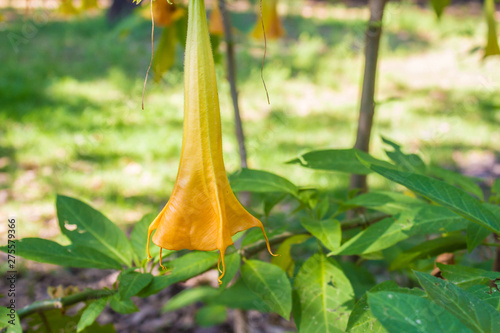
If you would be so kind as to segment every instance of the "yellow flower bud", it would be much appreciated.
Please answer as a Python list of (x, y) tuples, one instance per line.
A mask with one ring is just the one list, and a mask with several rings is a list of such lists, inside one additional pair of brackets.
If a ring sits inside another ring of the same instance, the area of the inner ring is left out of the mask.
[(204, 0), (189, 0), (188, 25), (184, 75), (185, 87), (184, 128), (181, 158), (177, 177), (172, 194), (167, 204), (149, 227), (148, 244), (148, 257), (150, 235), (156, 229), (152, 241), (161, 248), (172, 250), (185, 249), (207, 251), (220, 250), (219, 262), (222, 266), (219, 284), (225, 271), (224, 255), (227, 247), (233, 244), (232, 235), (256, 226), (262, 230), (270, 252), (269, 244), (262, 223), (246, 211), (238, 201), (231, 189), (226, 173), (223, 159), (220, 111), (215, 70), (207, 23)]
[[(264, 24), (265, 32), (265, 37), (269, 39), (279, 39), (285, 35), (285, 31), (283, 27), (282, 23), (278, 15), (277, 6), (277, 0), (261, 0), (262, 12), (262, 20)], [(257, 22), (250, 36), (256, 39), (264, 39), (264, 36), (260, 15), (260, 13)]]

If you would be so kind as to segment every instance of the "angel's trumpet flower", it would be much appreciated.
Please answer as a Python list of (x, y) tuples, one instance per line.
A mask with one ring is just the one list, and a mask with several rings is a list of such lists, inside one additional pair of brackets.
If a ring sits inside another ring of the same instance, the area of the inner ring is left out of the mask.
[(61, 14), (66, 15), (73, 15), (78, 14), (78, 10), (74, 7), (72, 0), (61, 0), (61, 3), (58, 10)]
[[(277, 6), (278, 0), (261, 0), (262, 12), (261, 10), (262, 20), (264, 25), (265, 31), (265, 37), (271, 39), (279, 39), (285, 35), (285, 31), (283, 27), (282, 23), (278, 15)], [(264, 39), (264, 32), (259, 18), (250, 36), (256, 39)]]
[(156, 25), (164, 27), (166, 26), (170, 26), (178, 19), (184, 15), (184, 10), (178, 7), (171, 3), (167, 2), (167, 0), (157, 0), (153, 2), (153, 14), (154, 20)]
[(175, 185), (169, 201), (149, 227), (148, 234), (148, 256), (151, 257), (149, 253), (149, 240), (152, 233), (156, 229), (152, 242), (160, 247), (160, 261), (161, 259), (161, 249), (178, 250), (185, 249), (206, 251), (219, 250), (219, 266), (222, 262), (222, 267), (219, 284), (225, 271), (224, 255), (227, 247), (233, 244), (232, 235), (253, 227), (259, 227), (263, 232), (270, 252), (269, 244), (262, 223), (243, 208), (231, 190), (225, 169), (223, 158), (220, 111), (214, 63), (209, 36), (204, 0), (189, 0), (188, 25), (184, 76), (185, 86), (184, 129), (181, 159)]
[(98, 4), (97, 0), (82, 0), (81, 3), (81, 9), (84, 10), (88, 10), (98, 8)]
[(223, 20), (221, 12), (219, 8), (219, 1), (215, 0), (210, 14), (209, 23), (209, 31), (211, 35), (218, 36), (224, 36), (224, 27)]

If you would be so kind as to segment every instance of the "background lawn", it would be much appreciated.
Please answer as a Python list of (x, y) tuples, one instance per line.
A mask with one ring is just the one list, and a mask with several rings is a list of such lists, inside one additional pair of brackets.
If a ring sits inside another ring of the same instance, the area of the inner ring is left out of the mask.
[[(17, 215), (19, 237), (59, 238), (54, 203), (56, 193), (74, 196), (90, 203), (118, 224), (132, 224), (146, 213), (158, 211), (168, 199), (175, 180), (181, 150), (183, 111), (182, 48), (178, 48), (177, 65), (158, 82), (148, 81), (144, 111), (140, 107), (143, 81), (150, 57), (150, 23), (140, 15), (133, 16), (112, 27), (108, 25), (102, 12), (65, 19), (51, 13), (48, 22), (38, 24), (35, 34), (15, 52), (6, 37), (0, 40), (0, 216)], [(317, 186), (327, 191), (346, 191), (348, 176), (310, 171), (284, 162), (312, 149), (350, 147), (354, 144), (362, 68), (362, 50), (367, 10), (338, 4), (310, 7), (302, 1), (282, 1), (287, 36), (284, 40), (268, 43), (268, 53), (264, 74), (271, 101), (269, 106), (259, 74), (264, 42), (250, 41), (246, 36), (256, 19), (253, 9), (239, 2), (231, 4), (237, 40), (238, 74), (242, 113), (246, 133), (250, 167), (275, 172), (303, 186)], [(385, 17), (378, 91), (378, 104), (372, 149), (375, 156), (384, 157), (380, 134), (398, 142), (408, 151), (421, 154), (425, 160), (480, 177), (489, 183), (500, 174), (499, 152), (500, 148), (500, 58), (481, 61), (480, 46), (484, 44), (486, 29), (479, 4), (451, 7), (439, 23), (429, 9), (407, 4), (390, 3)], [(228, 84), (224, 79), (224, 65), (219, 63), (218, 73), (223, 123), (225, 160), (228, 172), (237, 171), (239, 163)], [(1, 34), (21, 33), (27, 24), (16, 10), (5, 10)], [(372, 175), (370, 181), (373, 187), (395, 186)], [(0, 224), (0, 235), (6, 231), (6, 224)]]

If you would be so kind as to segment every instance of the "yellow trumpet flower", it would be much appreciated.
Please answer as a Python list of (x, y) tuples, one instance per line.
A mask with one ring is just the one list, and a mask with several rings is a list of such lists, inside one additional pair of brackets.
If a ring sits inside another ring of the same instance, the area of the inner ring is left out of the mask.
[(184, 14), (184, 10), (178, 7), (171, 3), (167, 2), (167, 0), (157, 0), (153, 2), (153, 14), (154, 20), (156, 25), (161, 26), (171, 26), (177, 19), (181, 18)]
[(78, 14), (78, 10), (74, 7), (72, 0), (61, 0), (61, 3), (58, 10), (61, 14), (66, 15), (74, 15)]
[(218, 0), (215, 0), (210, 14), (209, 23), (209, 31), (211, 35), (218, 36), (224, 36), (224, 26), (223, 22), (222, 15), (219, 8), (219, 4)]
[[(285, 35), (285, 31), (281, 21), (278, 15), (277, 6), (277, 0), (262, 0), (261, 4), (262, 6), (262, 20), (264, 24), (266, 38), (273, 39), (279, 39)], [(250, 36), (256, 39), (264, 39), (264, 35), (261, 22), (259, 17), (255, 26)]]
[(98, 4), (97, 0), (82, 0), (81, 3), (81, 9), (84, 10), (88, 10), (98, 8)]
[(222, 267), (219, 284), (225, 272), (224, 255), (227, 247), (233, 244), (232, 235), (256, 226), (262, 230), (270, 253), (269, 243), (262, 223), (243, 208), (233, 193), (227, 177), (223, 160), (221, 122), (217, 86), (214, 63), (209, 36), (204, 0), (189, 0), (188, 25), (184, 72), (185, 92), (183, 144), (178, 174), (172, 194), (167, 204), (148, 228), (148, 257), (151, 258), (149, 251), (149, 242), (152, 231), (157, 230), (152, 238), (153, 243), (160, 247), (160, 261), (161, 259), (161, 249), (176, 250), (185, 249), (207, 251), (219, 250), (219, 266), (222, 262)]

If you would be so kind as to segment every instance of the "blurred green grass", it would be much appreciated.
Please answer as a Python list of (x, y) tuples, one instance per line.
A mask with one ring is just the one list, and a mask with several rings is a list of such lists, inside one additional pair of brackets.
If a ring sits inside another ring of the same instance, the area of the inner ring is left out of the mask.
[[(115, 27), (108, 26), (103, 15), (50, 20), (38, 26), (35, 36), (19, 46), (17, 54), (4, 38), (0, 55), (0, 141), (0, 191), (4, 192), (1, 215), (18, 215), (21, 237), (35, 236), (50, 237), (57, 235), (54, 203), (55, 193), (70, 195), (90, 202), (120, 225), (135, 222), (145, 213), (159, 210), (167, 200), (175, 180), (181, 147), (183, 111), (182, 51), (179, 47), (175, 67), (158, 83), (148, 82), (144, 110), (140, 107), (143, 81), (150, 57), (150, 23), (139, 15), (128, 18)], [(284, 40), (270, 43), (264, 73), (271, 100), (268, 106), (260, 77), (263, 43), (247, 39), (246, 33), (251, 30), (256, 15), (250, 12), (233, 13), (233, 22), (236, 29), (239, 89), (248, 149), (250, 167), (278, 173), (303, 186), (315, 186), (332, 191), (343, 190), (349, 181), (346, 175), (310, 171), (284, 162), (312, 149), (351, 147), (354, 142), (357, 120), (365, 21), (368, 15), (365, 9), (331, 5), (308, 14), (296, 0), (286, 6), (287, 16), (283, 19), (288, 34)], [(383, 149), (379, 136), (383, 135), (399, 142), (409, 151), (421, 153), (428, 162), (454, 166), (453, 154), (457, 151), (500, 150), (500, 126), (499, 59), (480, 61), (480, 52), (470, 52), (484, 42), (485, 29), (481, 14), (469, 15), (467, 7), (456, 7), (438, 23), (431, 11), (411, 5), (390, 3), (386, 12), (378, 90), (378, 106), (373, 135), (373, 153), (382, 158)], [(237, 171), (239, 163), (228, 84), (224, 79), (224, 65), (219, 63), (217, 71), (223, 121), (224, 153), (228, 172)], [(11, 10), (6, 31), (21, 34), (27, 22)], [(378, 187), (395, 186), (374, 177), (371, 184)]]

